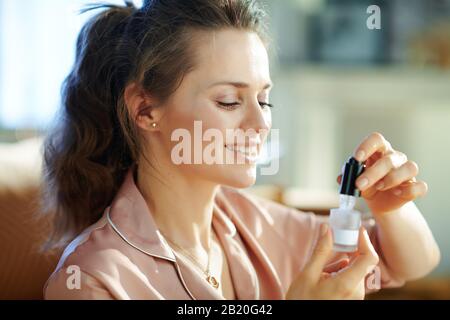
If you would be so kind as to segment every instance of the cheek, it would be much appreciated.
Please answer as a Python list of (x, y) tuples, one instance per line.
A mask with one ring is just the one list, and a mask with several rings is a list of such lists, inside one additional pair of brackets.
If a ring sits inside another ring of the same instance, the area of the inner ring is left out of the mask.
[(191, 154), (195, 152), (194, 148), (199, 147), (203, 148), (212, 142), (203, 140), (203, 136), (208, 129), (214, 129), (220, 131), (225, 138), (226, 128), (235, 128), (236, 123), (235, 116), (227, 115), (216, 106), (210, 100), (199, 100), (188, 104), (179, 102), (170, 106), (164, 118), (163, 140), (168, 150), (172, 150), (180, 141), (172, 141), (172, 134), (177, 130), (183, 129), (188, 131), (191, 138)]
[(195, 113), (192, 111), (194, 107), (190, 104), (174, 101), (173, 104), (166, 106), (166, 111), (163, 116), (162, 129), (164, 134), (168, 139), (164, 140), (170, 140), (172, 134), (175, 130), (180, 129), (186, 129), (193, 132), (195, 117)]
[(210, 101), (206, 101), (193, 112), (196, 114), (195, 121), (201, 121), (202, 127), (204, 131), (208, 129), (216, 129), (220, 131), (225, 135), (226, 129), (233, 129), (239, 127), (239, 113), (223, 110), (216, 106), (214, 102)]

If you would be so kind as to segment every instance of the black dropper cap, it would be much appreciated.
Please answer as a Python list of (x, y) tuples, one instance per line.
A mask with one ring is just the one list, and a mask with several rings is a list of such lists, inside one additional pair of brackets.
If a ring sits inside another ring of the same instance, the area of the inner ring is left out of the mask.
[(357, 161), (354, 157), (350, 157), (348, 161), (346, 162), (344, 171), (341, 182), (340, 190), (340, 194), (349, 195), (359, 197), (361, 193), (360, 190), (356, 188), (355, 182), (358, 176), (362, 174), (365, 168), (364, 163)]

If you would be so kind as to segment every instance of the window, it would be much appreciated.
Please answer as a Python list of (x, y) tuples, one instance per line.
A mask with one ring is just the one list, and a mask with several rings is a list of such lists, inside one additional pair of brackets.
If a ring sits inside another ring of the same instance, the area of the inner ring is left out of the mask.
[[(0, 127), (8, 129), (43, 129), (48, 125), (59, 106), (60, 98), (60, 90), (62, 82), (67, 75), (74, 61), (76, 37), (84, 22), (96, 12), (90, 12), (79, 16), (78, 12), (84, 5), (100, 2), (97, 0), (0, 0)], [(108, 0), (103, 2), (109, 3), (124, 4), (121, 0)], [(135, 5), (140, 5), (138, 0)]]

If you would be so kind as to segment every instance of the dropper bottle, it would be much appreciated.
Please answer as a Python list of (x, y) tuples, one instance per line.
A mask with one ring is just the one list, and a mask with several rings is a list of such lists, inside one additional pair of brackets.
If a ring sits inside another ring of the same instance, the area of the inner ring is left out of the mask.
[(361, 213), (354, 209), (356, 198), (360, 196), (360, 190), (357, 189), (355, 182), (359, 175), (363, 173), (365, 167), (363, 163), (357, 161), (355, 158), (351, 157), (346, 163), (340, 186), (340, 208), (330, 209), (330, 218), (329, 220), (333, 235), (333, 249), (337, 252), (353, 252), (357, 250), (359, 233), (359, 229), (361, 225)]

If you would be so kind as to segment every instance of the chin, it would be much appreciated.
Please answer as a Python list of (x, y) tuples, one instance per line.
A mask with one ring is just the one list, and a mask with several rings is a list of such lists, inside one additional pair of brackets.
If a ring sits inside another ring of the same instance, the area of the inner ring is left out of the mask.
[(227, 168), (224, 173), (223, 178), (224, 181), (220, 184), (236, 188), (246, 188), (250, 187), (254, 185), (256, 181), (256, 165), (243, 165), (235, 168)]

